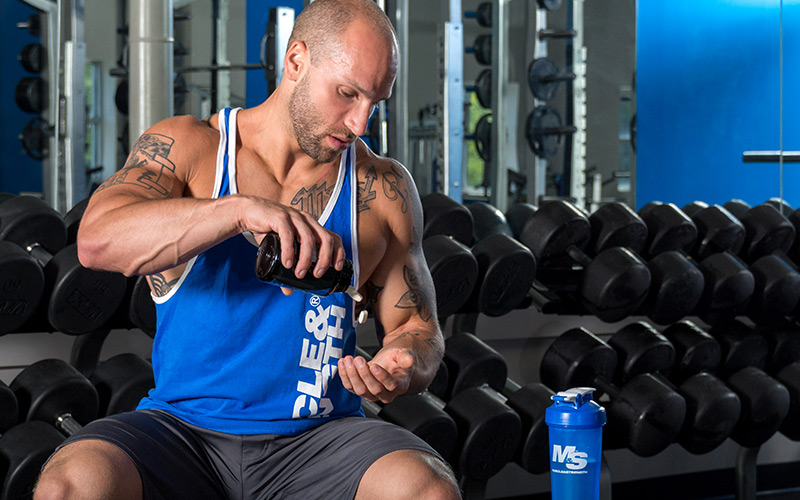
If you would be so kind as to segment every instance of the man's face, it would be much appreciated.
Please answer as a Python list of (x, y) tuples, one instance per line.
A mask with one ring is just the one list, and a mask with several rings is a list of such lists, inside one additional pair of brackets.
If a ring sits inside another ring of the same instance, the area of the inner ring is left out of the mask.
[(309, 75), (306, 74), (297, 85), (289, 101), (289, 110), (295, 135), (298, 143), (303, 152), (319, 163), (328, 163), (336, 159), (342, 150), (330, 144), (329, 136), (333, 136), (348, 144), (355, 140), (355, 136), (344, 127), (336, 130), (326, 124), (324, 119), (312, 97)]
[(374, 36), (355, 21), (346, 32), (341, 42), (315, 65), (311, 65), (295, 87), (289, 101), (289, 111), (295, 135), (300, 148), (309, 156), (320, 163), (328, 163), (334, 160), (360, 135), (364, 135), (369, 118), (379, 101), (387, 98), (391, 91), (396, 71), (396, 53), (375, 46)]

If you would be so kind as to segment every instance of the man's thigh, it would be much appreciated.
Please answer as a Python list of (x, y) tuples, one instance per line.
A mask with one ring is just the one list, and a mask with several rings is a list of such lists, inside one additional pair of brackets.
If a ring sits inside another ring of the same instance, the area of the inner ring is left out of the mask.
[[(144, 499), (171, 499), (184, 498), (213, 499), (226, 498), (222, 479), (213, 464), (206, 447), (190, 427), (163, 412), (144, 410), (116, 415), (92, 422), (61, 445), (60, 450), (70, 443), (88, 440), (100, 440), (114, 445), (123, 451), (136, 467), (142, 480)], [(54, 455), (53, 460), (59, 459), (59, 455)]]
[(415, 450), (425, 452), (441, 460), (432, 448), (408, 430), (380, 420), (357, 417), (350, 417), (330, 421), (298, 436), (277, 438), (266, 441), (255, 436), (245, 436), (243, 444), (243, 474), (244, 498), (314, 499), (353, 499), (362, 477), (369, 467), (383, 456), (398, 450)]

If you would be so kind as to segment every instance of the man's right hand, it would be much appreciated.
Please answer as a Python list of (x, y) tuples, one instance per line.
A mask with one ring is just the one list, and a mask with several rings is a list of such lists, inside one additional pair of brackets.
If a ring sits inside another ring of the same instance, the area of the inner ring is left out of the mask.
[[(236, 195), (248, 201), (240, 213), (241, 231), (251, 231), (258, 243), (271, 231), (277, 232), (282, 242), (297, 241), (299, 245), (299, 255), (296, 254), (294, 245), (281, 244), (281, 262), (289, 270), (296, 262), (295, 275), (301, 280), (310, 269), (316, 277), (321, 277), (329, 267), (333, 266), (337, 270), (341, 270), (344, 264), (345, 252), (340, 236), (322, 227), (312, 215), (266, 199), (245, 195)], [(310, 268), (316, 256), (316, 264), (312, 270)]]

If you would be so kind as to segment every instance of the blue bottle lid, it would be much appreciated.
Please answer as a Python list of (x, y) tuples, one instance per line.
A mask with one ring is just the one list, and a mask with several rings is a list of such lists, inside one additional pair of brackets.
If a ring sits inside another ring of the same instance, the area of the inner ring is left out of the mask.
[(550, 397), (555, 403), (546, 409), (545, 419), (546, 425), (553, 425), (571, 427), (596, 427), (603, 426), (606, 422), (606, 410), (591, 398), (595, 389), (588, 387), (578, 387), (559, 392)]

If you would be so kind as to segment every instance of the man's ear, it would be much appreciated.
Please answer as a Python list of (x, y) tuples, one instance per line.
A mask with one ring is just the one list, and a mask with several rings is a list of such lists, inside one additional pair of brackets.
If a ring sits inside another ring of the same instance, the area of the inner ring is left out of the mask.
[(284, 61), (284, 73), (283, 77), (293, 81), (299, 81), (303, 73), (306, 69), (309, 63), (309, 54), (307, 46), (304, 42), (295, 40), (287, 50)]

